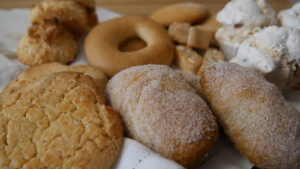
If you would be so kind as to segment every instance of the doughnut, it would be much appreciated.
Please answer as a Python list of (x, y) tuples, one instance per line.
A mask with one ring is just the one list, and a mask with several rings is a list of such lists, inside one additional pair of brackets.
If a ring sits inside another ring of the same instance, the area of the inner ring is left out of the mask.
[(265, 80), (264, 77), (253, 70), (232, 63), (224, 62), (220, 62), (207, 66), (201, 74), (201, 83), (203, 92), (221, 125), (230, 139), (234, 144), (236, 148), (254, 164), (259, 168), (268, 169), (300, 169), (300, 114), (294, 106), (285, 100), (279, 89), (273, 84)]
[[(21, 90), (22, 90), (32, 86), (28, 85), (31, 84), (33, 80), (34, 81), (40, 79), (44, 77), (52, 74), (56, 72), (63, 72), (67, 71), (78, 72), (82, 73), (85, 75), (92, 77), (98, 85), (102, 92), (98, 94), (103, 96), (103, 98), (104, 98), (103, 93), (105, 87), (108, 80), (104, 73), (97, 68), (90, 66), (85, 65), (75, 66), (68, 66), (57, 63), (45, 63), (47, 64), (42, 64), (31, 67), (25, 70), (18, 75), (15, 80), (12, 81), (8, 83), (2, 92), (2, 96), (10, 95), (15, 92)], [(104, 104), (104, 99), (100, 103)]]
[(151, 19), (160, 24), (163, 26), (167, 26), (166, 27), (170, 25), (174, 22), (186, 22), (191, 23), (200, 22), (204, 20), (209, 16), (209, 12), (208, 8), (204, 5), (200, 3), (192, 2), (187, 2), (183, 3), (178, 3), (166, 6), (161, 8), (156, 11), (153, 12), (150, 16)]
[(27, 31), (20, 41), (18, 46), (17, 53), (19, 61), (26, 65), (31, 66), (44, 63), (53, 62), (59, 62), (65, 64), (72, 62), (74, 60), (78, 50), (77, 44), (75, 40), (71, 34), (63, 27), (57, 24), (46, 22), (48, 23), (35, 24), (29, 27)]
[(202, 158), (214, 144), (218, 135), (218, 127), (215, 116), (212, 113), (204, 100), (198, 95), (197, 90), (193, 87), (192, 83), (187, 81), (183, 74), (164, 65), (143, 65), (129, 68), (122, 71), (115, 75), (108, 83), (105, 92), (106, 98), (113, 108), (121, 113), (127, 135), (152, 149), (152, 150), (185, 166), (192, 166)]
[(30, 12), (30, 16), (29, 17), (30, 21), (32, 24), (37, 23), (42, 23), (46, 21), (53, 20), (57, 21), (58, 23), (63, 25), (66, 29), (74, 34), (79, 36), (83, 34), (84, 32), (88, 30), (90, 21), (89, 20), (88, 14), (86, 10), (82, 6), (77, 3), (73, 1), (67, 1), (61, 0), (63, 1), (51, 0), (44, 0), (35, 5)]
[[(164, 64), (169, 65), (172, 61), (174, 53), (174, 47), (168, 33), (164, 29), (164, 28), (147, 18), (140, 16), (125, 16), (103, 22), (92, 29), (85, 39), (84, 46), (85, 53), (88, 61), (91, 65), (98, 67), (105, 73), (110, 76), (111, 76), (124, 69), (133, 66), (147, 64)], [(119, 49), (119, 44), (128, 39), (137, 37), (141, 39), (148, 45), (140, 50), (129, 52), (121, 52)]]
[(142, 40), (138, 38), (132, 38), (128, 39), (120, 43), (119, 48), (121, 52), (128, 52), (138, 50), (143, 48), (147, 46), (147, 44)]
[(12, 99), (14, 103), (0, 109), (0, 158), (1, 159), (0, 168), (74, 168), (97, 169), (107, 169), (111, 168), (120, 150), (123, 140), (123, 132), (122, 121), (120, 115), (108, 107), (100, 103), (102, 99), (99, 88), (96, 82), (90, 77), (77, 72), (58, 72), (32, 82), (30, 85), (35, 88), (19, 91), (19, 97), (14, 97), (8, 96), (1, 101), (5, 102)]

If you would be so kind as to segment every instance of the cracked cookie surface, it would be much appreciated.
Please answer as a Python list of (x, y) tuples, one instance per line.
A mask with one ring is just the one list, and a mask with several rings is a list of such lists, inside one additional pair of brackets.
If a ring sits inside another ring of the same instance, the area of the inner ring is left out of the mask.
[(81, 168), (106, 169), (110, 168), (116, 158), (121, 146), (123, 137), (123, 130), (120, 115), (110, 108), (102, 104), (102, 99), (101, 90), (97, 84), (91, 77), (75, 72), (60, 72), (45, 77), (30, 83), (31, 87), (23, 90), (16, 91), (14, 95), (8, 95), (0, 101), (0, 167), (5, 169), (12, 168)]

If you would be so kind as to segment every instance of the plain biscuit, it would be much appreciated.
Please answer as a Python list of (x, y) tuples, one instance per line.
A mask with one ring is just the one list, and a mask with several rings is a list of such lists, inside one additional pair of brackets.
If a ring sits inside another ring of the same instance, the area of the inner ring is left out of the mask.
[(191, 2), (188, 2), (184, 3), (179, 3), (163, 7), (154, 12), (150, 15), (150, 18), (163, 26), (168, 26), (172, 24), (174, 22), (184, 22), (193, 23), (202, 21), (208, 17), (209, 15), (209, 11), (207, 7), (206, 6), (199, 3)]
[[(84, 169), (110, 169), (115, 160), (121, 147), (123, 139), (123, 130), (121, 118), (119, 114), (101, 103), (102, 101), (101, 90), (95, 81), (90, 77), (77, 72), (61, 72), (52, 74), (41, 79), (34, 81), (30, 84), (34, 88), (25, 90), (18, 91), (18, 98), (10, 95), (2, 100), (4, 105), (0, 111), (0, 168), (21, 168), (25, 169), (42, 168), (48, 168), (67, 169), (71, 168)], [(5, 102), (11, 101), (9, 104)]]

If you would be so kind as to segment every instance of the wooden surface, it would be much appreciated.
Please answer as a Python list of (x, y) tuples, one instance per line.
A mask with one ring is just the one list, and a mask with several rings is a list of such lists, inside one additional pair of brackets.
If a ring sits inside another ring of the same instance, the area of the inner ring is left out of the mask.
[[(182, 0), (96, 0), (97, 6), (100, 7), (104, 7), (122, 14), (139, 14), (146, 15), (159, 8), (166, 5), (178, 2), (186, 2)], [(17, 8), (30, 8), (40, 0), (0, 0), (0, 8), (8, 9)], [(215, 13), (224, 7), (224, 5), (230, 0), (192, 0), (190, 1), (198, 2), (202, 3), (208, 6), (212, 13)], [(295, 2), (299, 0), (267, 0), (270, 5), (277, 11), (290, 7), (292, 5), (291, 1)]]

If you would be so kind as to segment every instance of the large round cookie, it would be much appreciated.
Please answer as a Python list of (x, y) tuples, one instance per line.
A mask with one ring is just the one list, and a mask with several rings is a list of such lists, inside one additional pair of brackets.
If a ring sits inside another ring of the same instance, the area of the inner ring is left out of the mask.
[[(43, 64), (34, 66), (25, 70), (18, 75), (15, 80), (14, 80), (7, 84), (2, 93), (3, 93), (4, 96), (7, 95), (14, 93), (16, 91), (27, 88), (28, 87), (33, 87), (27, 85), (33, 82), (34, 81), (40, 79), (48, 75), (52, 74), (56, 72), (73, 71), (82, 73), (91, 77), (96, 81), (99, 86), (101, 90), (101, 96), (108, 80), (106, 76), (102, 71), (95, 67), (91, 66), (84, 65), (76, 66), (68, 66), (57, 63), (46, 63), (48, 64)], [(104, 103), (104, 99), (103, 101), (100, 103)]]
[(75, 72), (60, 72), (45, 77), (31, 83), (32, 89), (18, 90), (18, 97), (9, 98), (11, 95), (6, 96), (2, 101), (7, 106), (2, 106), (0, 113), (0, 168), (60, 168), (109, 169), (112, 165), (119, 152), (122, 143), (123, 135), (122, 123), (119, 114), (102, 104), (102, 98), (100, 90), (97, 84), (91, 77)]

